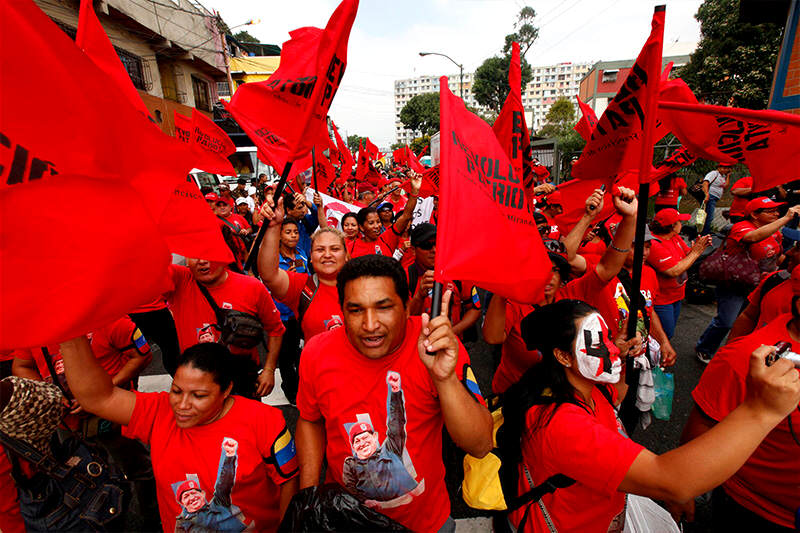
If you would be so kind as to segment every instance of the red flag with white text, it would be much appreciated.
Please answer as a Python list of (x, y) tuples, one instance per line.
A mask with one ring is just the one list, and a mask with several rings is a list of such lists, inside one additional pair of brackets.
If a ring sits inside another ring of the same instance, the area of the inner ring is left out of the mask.
[(527, 207), (521, 177), (515, 175), (510, 161), (491, 128), (486, 122), (467, 110), (463, 102), (450, 92), (446, 76), (440, 79), (440, 126), (441, 132), (440, 195), (435, 273), (437, 281), (468, 280), (498, 295), (523, 303), (540, 303), (544, 287), (551, 277), (551, 265), (531, 213)]
[(650, 35), (618, 92), (598, 121), (578, 161), (572, 166), (571, 173), (575, 178), (586, 179), (599, 178), (613, 180), (628, 170), (638, 169), (644, 135), (645, 116), (649, 113), (656, 113), (656, 109), (648, 109), (649, 95), (659, 87), (662, 60), (661, 55), (665, 12), (657, 9), (653, 15)]
[(308, 153), (313, 146), (322, 144), (327, 133), (326, 116), (343, 77), (347, 61), (347, 46), (350, 32), (359, 4), (358, 0), (343, 0), (332, 15), (325, 28), (303, 27), (290, 32), (291, 39), (283, 44), (279, 68), (265, 81), (244, 84), (237, 89), (227, 107), (236, 120), (269, 160), (271, 165), (281, 171), (284, 165)]

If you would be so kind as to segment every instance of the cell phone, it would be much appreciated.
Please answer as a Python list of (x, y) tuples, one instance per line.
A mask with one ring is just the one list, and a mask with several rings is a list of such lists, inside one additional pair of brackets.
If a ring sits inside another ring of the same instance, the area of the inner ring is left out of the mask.
[[(600, 188), (601, 191), (605, 192), (606, 188), (606, 185), (604, 184), (602, 184)], [(590, 206), (590, 210), (595, 210), (596, 206)]]
[(778, 359), (783, 358), (790, 360), (796, 368), (800, 368), (800, 354), (791, 351), (791, 343), (784, 341), (779, 341), (774, 345), (776, 349), (775, 353), (769, 354), (765, 361), (766, 365), (770, 366), (775, 363)]

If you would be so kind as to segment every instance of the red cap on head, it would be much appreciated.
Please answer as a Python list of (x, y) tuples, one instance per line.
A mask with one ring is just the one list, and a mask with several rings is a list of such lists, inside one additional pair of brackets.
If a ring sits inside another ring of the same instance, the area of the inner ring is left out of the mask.
[(205, 194), (204, 198), (207, 200), (211, 201), (215, 201), (219, 199), (219, 196), (215, 193), (212, 192), (210, 193)]
[(769, 209), (773, 208), (778, 207), (785, 204), (782, 202), (776, 202), (772, 200), (767, 197), (759, 197), (749, 201), (746, 205), (745, 210), (745, 215), (750, 215), (754, 211), (761, 209)]
[(668, 209), (662, 209), (654, 216), (653, 221), (660, 226), (665, 227), (670, 226), (679, 221), (684, 222), (691, 218), (691, 214), (681, 214), (676, 209), (670, 208)]
[(562, 205), (562, 195), (560, 191), (556, 190), (550, 194), (546, 197), (546, 201), (548, 205)]
[(795, 296), (800, 296), (800, 265), (796, 265), (793, 269), (791, 273), (791, 280), (792, 290)]
[(367, 432), (373, 432), (374, 430), (373, 426), (367, 422), (357, 422), (351, 426), (348, 436), (351, 444), (356, 436), (362, 433)]
[(180, 504), (181, 497), (183, 493), (189, 490), (201, 490), (198, 482), (192, 479), (187, 479), (178, 486), (175, 493), (176, 495), (176, 499)]

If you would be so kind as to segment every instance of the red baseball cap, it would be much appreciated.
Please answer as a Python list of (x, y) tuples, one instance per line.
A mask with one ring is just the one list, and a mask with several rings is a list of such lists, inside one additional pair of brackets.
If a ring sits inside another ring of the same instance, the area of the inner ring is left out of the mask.
[(209, 201), (215, 201), (219, 200), (219, 196), (215, 193), (212, 192), (210, 193), (205, 194), (204, 198)]
[(351, 444), (356, 436), (362, 433), (367, 432), (373, 432), (374, 430), (373, 426), (367, 422), (357, 422), (351, 426), (348, 436)]
[(183, 493), (189, 490), (201, 490), (198, 482), (192, 479), (187, 479), (178, 486), (175, 493), (176, 495), (176, 499), (180, 504), (181, 497)]
[(749, 201), (746, 205), (745, 210), (745, 215), (750, 215), (754, 211), (761, 209), (769, 209), (773, 208), (778, 207), (785, 204), (782, 202), (776, 202), (772, 200), (767, 197), (759, 197)]
[(681, 214), (676, 209), (670, 208), (668, 209), (662, 209), (654, 216), (653, 221), (660, 226), (666, 227), (670, 226), (679, 221), (684, 222), (691, 218), (691, 214)]
[(562, 205), (562, 195), (560, 191), (556, 190), (550, 194), (546, 197), (546, 201), (548, 205)]

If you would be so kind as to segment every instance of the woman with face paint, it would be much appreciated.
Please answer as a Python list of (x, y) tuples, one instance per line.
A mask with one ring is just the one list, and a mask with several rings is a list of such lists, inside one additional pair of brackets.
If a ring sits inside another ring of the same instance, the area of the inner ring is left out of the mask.
[(747, 459), (766, 435), (795, 407), (800, 399), (800, 374), (785, 361), (766, 366), (765, 359), (775, 348), (760, 346), (751, 356), (746, 400), (724, 419), (697, 439), (662, 455), (655, 455), (627, 437), (614, 411), (621, 399), (617, 389), (623, 364), (619, 348), (611, 340), (606, 323), (593, 307), (578, 300), (562, 300), (535, 310), (522, 321), (521, 332), (528, 349), (539, 349), (543, 359), (506, 392), (503, 410), (505, 421), (497, 436), (506, 463), (517, 462), (518, 468), (506, 468), (502, 474), (504, 487), (516, 486), (520, 496), (560, 474), (574, 483), (558, 483), (559, 488), (511, 513), (508, 520), (518, 529), (524, 527), (526, 531), (623, 531), (627, 492), (662, 500), (686, 501), (715, 487), (730, 477)]

